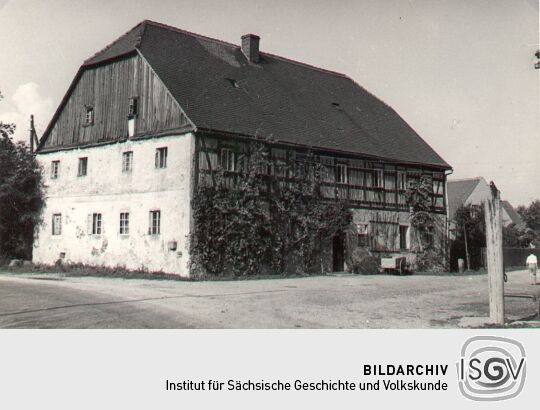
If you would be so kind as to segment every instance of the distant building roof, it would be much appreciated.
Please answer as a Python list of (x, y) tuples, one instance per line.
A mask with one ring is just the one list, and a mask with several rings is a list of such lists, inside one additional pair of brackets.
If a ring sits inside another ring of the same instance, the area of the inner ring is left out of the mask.
[(512, 221), (515, 225), (520, 225), (524, 222), (523, 221), (521, 217), (515, 210), (511, 204), (506, 200), (502, 200), (501, 202), (501, 206), (505, 209), (508, 215)]
[(447, 184), (448, 205), (449, 213), (450, 218), (453, 218), (457, 210), (460, 206), (464, 205), (467, 199), (472, 193), (477, 186), (479, 182), (484, 178), (481, 177), (475, 177), (477, 178), (472, 178), (456, 180), (449, 180)]
[[(344, 75), (262, 52), (257, 63), (249, 62), (239, 46), (199, 35), (151, 21), (144, 21), (86, 61), (79, 71), (138, 53), (145, 59), (177, 101), (197, 130), (258, 137), (286, 143), (350, 153), (399, 162), (433, 166), (442, 169), (451, 168), (393, 109)], [(47, 139), (47, 130), (43, 139)]]

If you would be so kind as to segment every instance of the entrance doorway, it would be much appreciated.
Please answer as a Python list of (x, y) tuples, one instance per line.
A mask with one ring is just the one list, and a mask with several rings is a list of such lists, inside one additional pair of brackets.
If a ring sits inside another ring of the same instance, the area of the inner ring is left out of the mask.
[(333, 272), (340, 272), (344, 271), (345, 251), (345, 235), (341, 233), (333, 237), (332, 245), (333, 251)]

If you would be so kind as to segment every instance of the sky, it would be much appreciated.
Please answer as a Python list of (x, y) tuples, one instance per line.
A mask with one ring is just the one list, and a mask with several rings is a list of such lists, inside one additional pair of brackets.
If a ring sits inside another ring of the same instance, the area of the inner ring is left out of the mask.
[(300, 0), (293, 1), (219, 0), (91, 0), (0, 0), (0, 90), (4, 97), (0, 102), (0, 120), (17, 123), (17, 139), (27, 139), (30, 113), (35, 115), (38, 135), (42, 133), (82, 62), (144, 19), (149, 19), (237, 44), (242, 34), (255, 33), (261, 37), (261, 50), (345, 74), (391, 106), (454, 168), (452, 179), (482, 176), (489, 182), (493, 180), (501, 191), (501, 195), (515, 206), (540, 198), (540, 70), (534, 70), (535, 52), (539, 47), (539, 15), (538, 0)]

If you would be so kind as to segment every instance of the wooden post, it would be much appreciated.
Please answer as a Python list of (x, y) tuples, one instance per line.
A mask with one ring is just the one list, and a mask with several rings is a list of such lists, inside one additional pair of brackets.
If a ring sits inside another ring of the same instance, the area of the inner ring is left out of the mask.
[(30, 117), (30, 152), (33, 153), (34, 153), (34, 135), (35, 131), (34, 124), (34, 117), (32, 114)]
[(502, 238), (502, 220), (500, 208), (500, 193), (493, 182), (490, 183), (491, 193), (491, 197), (484, 201), (486, 229), (486, 254), (488, 273), (490, 316), (490, 321), (496, 324), (504, 325), (504, 280)]

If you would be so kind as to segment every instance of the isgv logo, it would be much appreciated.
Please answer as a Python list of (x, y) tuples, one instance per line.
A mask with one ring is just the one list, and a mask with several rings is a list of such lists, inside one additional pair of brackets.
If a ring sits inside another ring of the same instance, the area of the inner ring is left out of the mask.
[(476, 336), (467, 340), (462, 347), (460, 360), (457, 364), (459, 384), (459, 389), (464, 396), (474, 401), (496, 401), (509, 399), (517, 396), (523, 388), (526, 375), (526, 357), (524, 347), (517, 341), (512, 339), (494, 336)]

